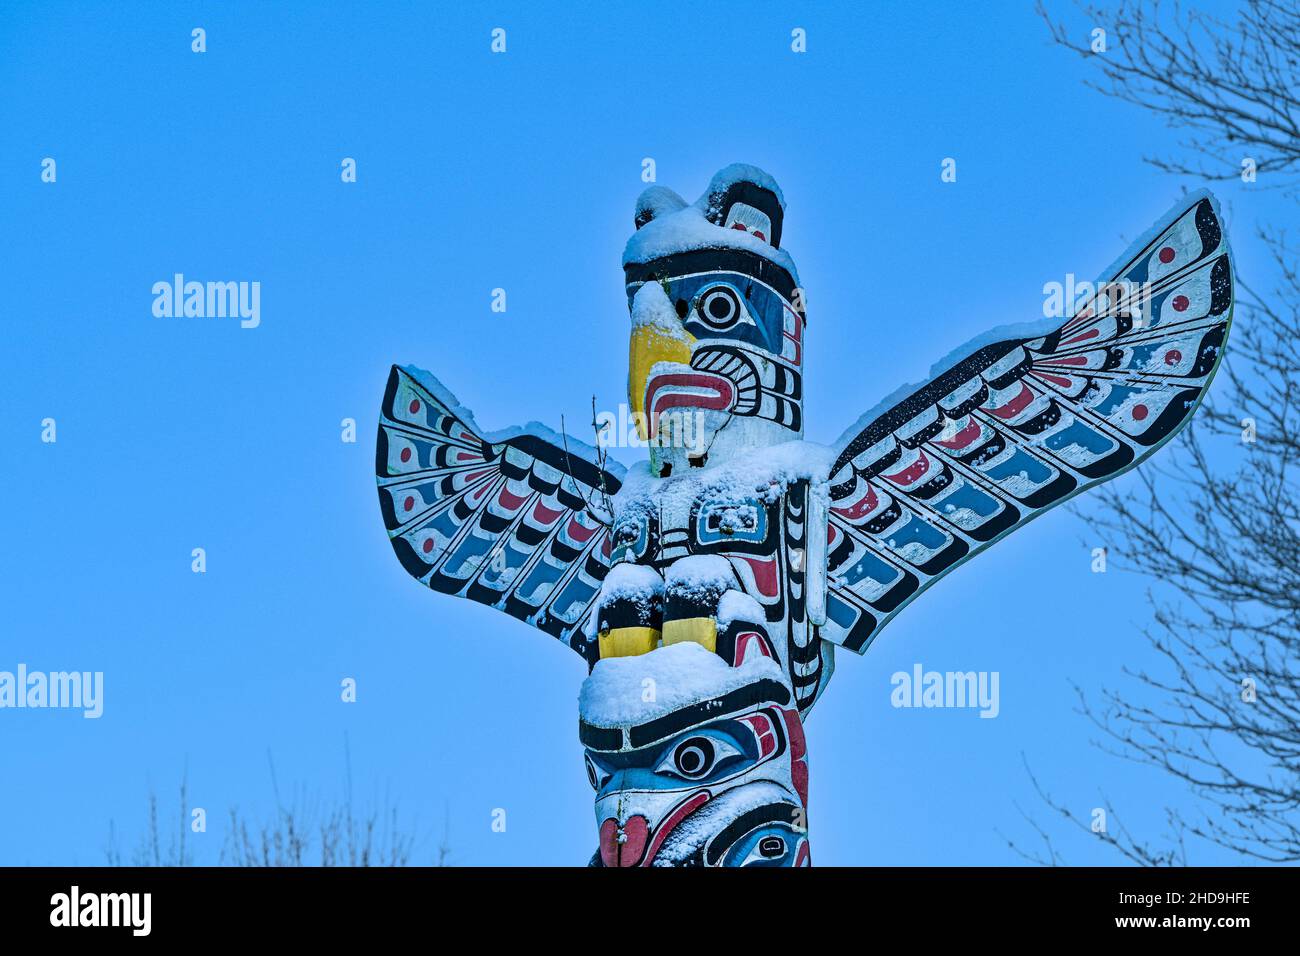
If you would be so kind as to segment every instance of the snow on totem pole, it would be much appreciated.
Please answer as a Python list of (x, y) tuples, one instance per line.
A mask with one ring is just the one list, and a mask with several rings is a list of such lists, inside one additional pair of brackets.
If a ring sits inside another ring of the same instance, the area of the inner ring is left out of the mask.
[(579, 696), (579, 737), (595, 799), (598, 846), (592, 866), (792, 866), (810, 863), (808, 755), (802, 724), (831, 677), (835, 644), (861, 654), (893, 616), (944, 574), (1056, 504), (1141, 462), (1187, 424), (1217, 368), (1233, 310), (1232, 267), (1216, 204), (1208, 194), (1192, 195), (1167, 215), (1059, 318), (984, 335), (934, 367), (929, 381), (904, 388), (863, 416), (831, 448), (803, 441), (803, 350), (807, 319), (794, 263), (782, 246), (785, 199), (772, 177), (749, 165), (720, 170), (695, 205), (657, 185), (641, 195), (623, 262), (631, 319), (628, 402), (650, 460), (628, 471), (580, 440), (536, 426), (486, 433), (433, 376), (413, 367), (393, 367), (383, 400), (375, 461), (382, 515), (395, 553), (407, 572), (430, 588), (496, 607), (556, 637), (585, 658), (591, 668)]

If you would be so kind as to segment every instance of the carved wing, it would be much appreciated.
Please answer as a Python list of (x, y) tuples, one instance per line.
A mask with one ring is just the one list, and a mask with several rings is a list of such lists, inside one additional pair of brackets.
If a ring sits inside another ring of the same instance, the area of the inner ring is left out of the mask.
[(861, 653), (896, 613), (938, 578), (1051, 507), (1142, 462), (1187, 424), (1217, 369), (1232, 315), (1233, 283), (1230, 255), (1214, 201), (1206, 193), (1171, 214), (1062, 326), (1042, 337), (1001, 341), (980, 348), (865, 424), (866, 417), (846, 433), (831, 472), (826, 621), (821, 636)]
[(376, 447), (376, 472), (381, 513), (394, 551), (407, 573), (432, 589), (487, 604), (535, 626), (586, 654), (581, 628), (610, 564), (610, 540), (604, 502), (620, 488), (623, 466), (610, 462), (617, 473), (596, 466), (591, 448), (571, 440), (520, 431), (492, 439), (479, 434), (473, 420), (437, 380), (421, 369), (393, 367), (384, 396)]

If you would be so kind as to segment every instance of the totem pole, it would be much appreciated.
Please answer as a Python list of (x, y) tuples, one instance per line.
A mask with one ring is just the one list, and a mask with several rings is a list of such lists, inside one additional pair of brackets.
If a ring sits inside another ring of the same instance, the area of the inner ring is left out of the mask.
[(599, 843), (592, 866), (805, 865), (810, 861), (807, 751), (802, 723), (831, 678), (835, 644), (861, 654), (892, 617), (941, 576), (1056, 504), (1141, 462), (1187, 424), (1217, 368), (1233, 310), (1231, 261), (1215, 203), (1207, 193), (1191, 197), (1164, 219), (1062, 317), (1030, 336), (987, 336), (894, 402), (863, 416), (832, 448), (803, 441), (803, 346), (807, 320), (795, 265), (782, 246), (785, 199), (772, 177), (749, 165), (720, 170), (695, 205), (657, 185), (642, 193), (622, 261), (632, 322), (628, 403), (650, 459), (629, 471), (578, 439), (536, 426), (488, 435), (428, 372), (394, 366), (384, 395), (375, 462), (381, 511), (394, 551), (408, 574), (435, 590), (489, 604), (554, 636), (584, 657), (591, 670), (579, 694), (579, 737), (595, 799)]

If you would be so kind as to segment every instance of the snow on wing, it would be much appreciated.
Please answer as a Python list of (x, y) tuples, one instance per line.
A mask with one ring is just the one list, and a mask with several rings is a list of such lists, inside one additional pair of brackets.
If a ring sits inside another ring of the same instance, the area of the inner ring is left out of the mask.
[(1006, 340), (982, 347), (874, 419), (843, 446), (831, 470), (827, 610), (821, 636), (861, 653), (893, 616), (937, 578), (1050, 507), (1141, 462), (1186, 425), (1216, 370), (1231, 318), (1233, 295), (1231, 262), (1218, 215), (1210, 198), (1200, 198), (1180, 212), (1058, 329), (1040, 338)]
[(476, 433), (471, 419), (438, 383), (423, 384), (405, 369), (394, 365), (385, 391), (376, 448), (376, 472), (382, 516), (394, 551), (407, 573), (432, 589), (487, 604), (535, 626), (585, 654), (581, 628), (610, 564), (610, 540), (606, 522), (592, 513), (591, 501), (599, 508), (603, 493), (613, 496), (621, 480), (575, 453), (533, 434), (519, 434), (493, 442)]

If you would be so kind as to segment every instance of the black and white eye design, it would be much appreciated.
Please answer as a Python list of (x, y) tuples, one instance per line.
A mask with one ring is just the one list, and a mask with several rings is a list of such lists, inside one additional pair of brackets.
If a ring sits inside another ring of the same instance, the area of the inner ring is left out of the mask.
[(657, 773), (667, 773), (686, 780), (699, 780), (709, 776), (724, 758), (743, 756), (739, 750), (720, 738), (701, 735), (696, 735), (682, 741), (663, 757), (655, 769)]
[(719, 285), (705, 290), (697, 300), (696, 311), (699, 319), (712, 328), (719, 330), (728, 329), (737, 324), (743, 316), (743, 310), (737, 292), (729, 286)]
[(700, 736), (687, 739), (676, 747), (671, 756), (674, 768), (678, 774), (688, 779), (698, 779), (708, 774), (715, 761), (715, 748), (713, 742), (708, 738)]
[(589, 782), (593, 789), (599, 791), (609, 778), (610, 774), (600, 769), (591, 758), (590, 756), (585, 756), (586, 769)]

